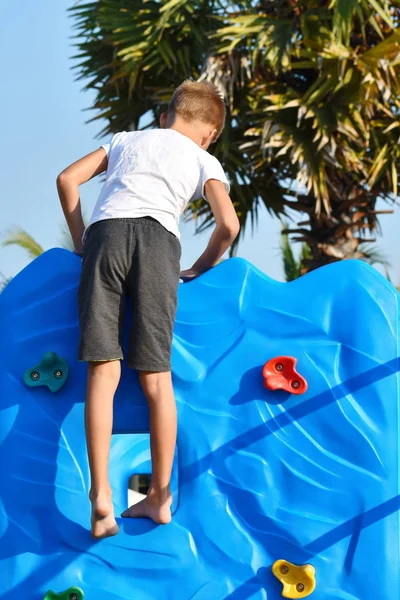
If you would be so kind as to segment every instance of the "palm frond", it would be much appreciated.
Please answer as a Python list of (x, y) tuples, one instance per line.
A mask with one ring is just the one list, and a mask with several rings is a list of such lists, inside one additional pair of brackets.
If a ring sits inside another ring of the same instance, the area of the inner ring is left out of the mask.
[(358, 33), (365, 40), (367, 33), (367, 28), (372, 27), (379, 37), (383, 39), (382, 24), (393, 30), (394, 25), (392, 19), (389, 2), (378, 0), (331, 0), (330, 7), (334, 10), (333, 27), (333, 32), (338, 41), (348, 44), (350, 43), (352, 32), (355, 37)]
[(371, 265), (378, 265), (382, 267), (388, 280), (391, 281), (390, 275), (389, 271), (392, 265), (385, 254), (378, 247), (374, 245), (365, 243), (365, 244), (360, 245), (359, 250), (361, 254), (360, 259), (367, 263)]
[(294, 255), (289, 239), (288, 235), (285, 233), (281, 233), (281, 251), (285, 276), (285, 280), (288, 282), (292, 281), (296, 279), (300, 276), (300, 271), (299, 266)]
[(0, 293), (2, 293), (5, 288), (12, 279), (12, 277), (7, 277), (3, 275), (4, 274), (0, 272)]
[(65, 249), (72, 251), (74, 250), (74, 244), (71, 235), (67, 226), (67, 225), (63, 224), (61, 228), (60, 242), (60, 246)]
[(8, 234), (5, 238), (2, 243), (3, 247), (12, 246), (12, 245), (17, 246), (26, 250), (28, 254), (31, 258), (35, 258), (42, 254), (44, 251), (38, 242), (28, 233), (22, 229), (16, 229)]

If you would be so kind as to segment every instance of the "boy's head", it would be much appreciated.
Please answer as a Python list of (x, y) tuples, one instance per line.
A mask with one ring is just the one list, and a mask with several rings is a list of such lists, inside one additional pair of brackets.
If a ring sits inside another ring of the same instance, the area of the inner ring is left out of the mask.
[(201, 146), (206, 149), (213, 142), (217, 140), (223, 129), (225, 120), (226, 110), (224, 102), (215, 85), (209, 82), (202, 82), (184, 81), (175, 91), (169, 104), (167, 114), (162, 116), (161, 127), (173, 127), (181, 123), (184, 129), (193, 130), (194, 137), (190, 135), (190, 131), (181, 131), (193, 139)]

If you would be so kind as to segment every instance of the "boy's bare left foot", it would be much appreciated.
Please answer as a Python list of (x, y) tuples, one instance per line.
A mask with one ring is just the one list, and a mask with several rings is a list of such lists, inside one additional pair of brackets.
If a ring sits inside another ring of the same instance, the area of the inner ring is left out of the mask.
[(154, 494), (149, 493), (147, 497), (136, 504), (133, 505), (120, 515), (124, 518), (148, 518), (159, 524), (166, 524), (170, 523), (172, 518), (171, 513), (171, 509), (172, 499), (170, 494), (165, 499), (161, 498)]
[(101, 539), (115, 535), (120, 531), (114, 516), (114, 511), (111, 496), (105, 493), (100, 493), (95, 496), (91, 494), (90, 499), (92, 504), (91, 529), (92, 537), (96, 539)]

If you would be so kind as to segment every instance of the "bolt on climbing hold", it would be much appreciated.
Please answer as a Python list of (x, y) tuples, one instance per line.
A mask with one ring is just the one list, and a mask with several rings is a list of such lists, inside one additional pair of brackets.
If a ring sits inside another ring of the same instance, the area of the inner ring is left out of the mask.
[(283, 575), (284, 574), (288, 573), (289, 569), (287, 565), (285, 564), (284, 564), (280, 567), (280, 571)]
[(264, 384), (266, 388), (272, 391), (279, 390), (283, 390), (291, 393), (300, 395), (306, 392), (308, 388), (307, 381), (296, 370), (297, 359), (289, 356), (280, 356), (271, 359), (264, 365), (262, 373), (264, 380)]
[(56, 593), (50, 590), (46, 594), (42, 600), (84, 600), (84, 592), (80, 588), (76, 587), (72, 587), (61, 593)]
[(46, 386), (53, 392), (59, 391), (63, 386), (67, 380), (69, 369), (66, 361), (53, 352), (48, 352), (44, 354), (40, 363), (29, 369), (24, 373), (23, 378), (25, 384), (31, 387)]
[(304, 598), (310, 595), (314, 590), (316, 586), (315, 574), (315, 570), (313, 566), (309, 564), (298, 566), (284, 560), (278, 560), (273, 564), (272, 569), (273, 574), (281, 583), (283, 587), (282, 593), (282, 597), (295, 599)]

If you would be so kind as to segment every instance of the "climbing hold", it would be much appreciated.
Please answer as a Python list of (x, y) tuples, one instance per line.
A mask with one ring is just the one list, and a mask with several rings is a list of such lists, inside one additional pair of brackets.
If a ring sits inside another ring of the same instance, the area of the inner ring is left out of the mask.
[(286, 598), (298, 599), (307, 597), (313, 592), (316, 586), (315, 575), (315, 570), (313, 566), (309, 564), (298, 566), (284, 560), (278, 560), (273, 564), (272, 569), (273, 575), (283, 584), (282, 596)]
[(48, 591), (42, 600), (83, 600), (84, 596), (84, 592), (80, 588), (76, 587), (72, 587), (64, 592), (60, 593), (56, 593), (52, 591)]
[(42, 358), (41, 362), (37, 365), (27, 370), (24, 374), (23, 379), (25, 384), (30, 387), (47, 386), (52, 392), (56, 392), (60, 390), (66, 382), (68, 375), (68, 365), (66, 361), (53, 352), (46, 352)]
[(262, 373), (263, 373), (265, 387), (273, 391), (280, 389), (295, 394), (302, 394), (306, 392), (308, 387), (307, 381), (296, 371), (296, 367), (297, 359), (289, 356), (279, 356), (270, 360), (264, 365)]

